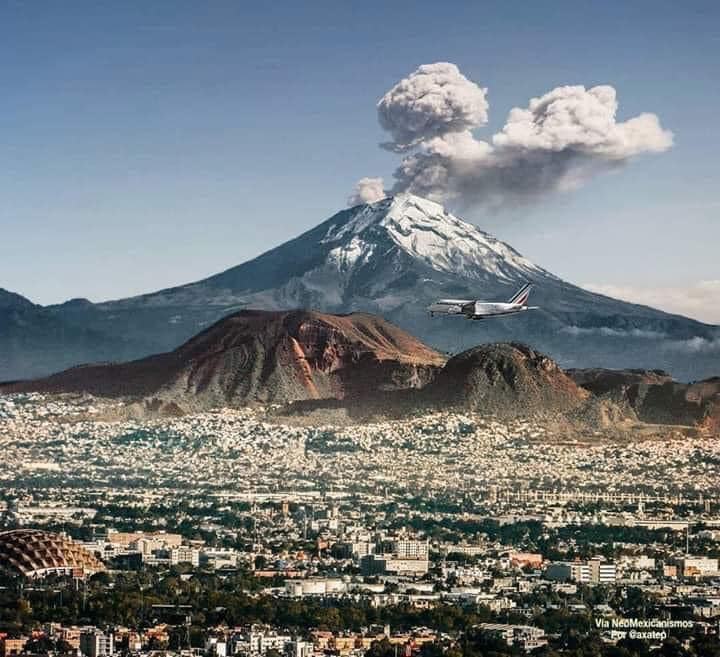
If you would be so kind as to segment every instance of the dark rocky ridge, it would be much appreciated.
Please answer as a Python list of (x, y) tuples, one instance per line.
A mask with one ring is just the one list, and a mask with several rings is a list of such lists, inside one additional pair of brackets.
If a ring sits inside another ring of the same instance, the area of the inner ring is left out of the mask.
[(616, 392), (632, 385), (655, 385), (673, 382), (672, 376), (663, 370), (621, 369), (590, 368), (592, 369), (567, 369), (567, 374), (579, 385), (598, 396)]
[(640, 420), (647, 423), (688, 425), (696, 426), (710, 433), (720, 433), (720, 376), (692, 383), (682, 383), (674, 381), (666, 372), (658, 371), (592, 369), (594, 370), (571, 370), (567, 372), (576, 383), (596, 395), (601, 395), (632, 408)]
[(582, 405), (591, 395), (576, 384), (553, 360), (523, 344), (513, 343), (499, 343), (474, 347), (450, 359), (436, 377), (423, 391), (425, 400), (441, 405), (463, 407), (469, 410), (526, 416), (554, 412), (566, 412)]
[(0, 392), (87, 393), (102, 397), (121, 398), (135, 402), (132, 413), (172, 415), (223, 406), (239, 406), (256, 402), (286, 405), (290, 413), (330, 409), (358, 418), (379, 415), (391, 417), (432, 410), (458, 409), (505, 417), (561, 417), (597, 428), (631, 422), (684, 425), (720, 434), (720, 381), (718, 377), (691, 384), (676, 383), (662, 370), (562, 370), (553, 359), (521, 343), (480, 344), (445, 361), (443, 356), (393, 324), (370, 314), (330, 315), (316, 312), (243, 310), (220, 321), (172, 351), (125, 363), (100, 363), (75, 367), (45, 378), (0, 385)]
[(291, 413), (320, 409), (342, 409), (348, 416), (361, 417), (374, 415), (399, 416), (428, 410), (461, 409), (505, 417), (562, 416), (589, 426), (609, 426), (628, 421), (694, 426), (711, 433), (720, 433), (720, 377), (691, 384), (677, 383), (661, 370), (562, 370), (553, 359), (521, 343), (480, 344), (445, 361), (444, 357), (393, 324), (370, 314), (330, 315), (316, 312), (243, 310), (220, 321), (172, 351), (125, 363), (100, 363), (75, 367), (45, 378), (2, 385), (0, 392), (87, 393), (102, 397), (121, 398), (141, 403), (136, 409), (142, 413), (170, 414), (255, 403), (290, 404)]
[(189, 409), (260, 402), (283, 403), (296, 400), (330, 398), (340, 399), (361, 397), (376, 391), (423, 386), (444, 362), (442, 356), (395, 326), (377, 317), (360, 313), (338, 316), (305, 311), (278, 312), (245, 310), (223, 319), (173, 351), (126, 363), (95, 364), (76, 367), (45, 378), (3, 386), (0, 392), (36, 391), (49, 393), (84, 392), (103, 397), (156, 398), (179, 403)]

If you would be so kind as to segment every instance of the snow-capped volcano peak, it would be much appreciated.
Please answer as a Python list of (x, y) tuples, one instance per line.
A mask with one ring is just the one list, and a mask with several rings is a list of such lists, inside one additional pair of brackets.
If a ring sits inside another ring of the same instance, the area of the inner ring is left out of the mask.
[[(246, 309), (283, 310), (301, 308), (337, 313), (360, 311), (378, 314), (442, 350), (460, 351), (480, 342), (506, 341), (526, 342), (560, 359), (565, 365), (624, 368), (662, 367), (679, 378), (697, 379), (717, 374), (715, 353), (720, 342), (720, 329), (598, 295), (559, 279), (530, 262), (511, 247), (446, 211), (440, 204), (405, 194), (343, 210), (298, 236), (246, 262), (199, 281), (131, 298), (97, 304), (69, 302), (52, 308), (15, 309), (19, 299), (4, 300), (0, 290), (0, 329), (10, 325), (10, 332), (0, 330), (0, 380), (28, 376), (28, 363), (42, 363), (32, 374), (42, 374), (82, 362), (97, 360), (124, 360), (172, 349), (225, 316)], [(436, 321), (428, 317), (427, 306), (441, 298), (506, 300), (527, 280), (536, 284), (532, 300), (541, 309), (507, 321), (475, 322)]]
[(451, 214), (441, 204), (410, 194), (401, 194), (372, 203), (353, 207), (346, 221), (332, 225), (323, 239), (323, 243), (340, 244), (331, 251), (331, 257), (348, 267), (357, 262), (366, 262), (374, 250), (380, 235), (384, 234), (401, 250), (438, 271), (455, 274), (474, 279), (485, 278), (488, 274), (507, 280), (547, 273), (522, 256), (508, 245)]

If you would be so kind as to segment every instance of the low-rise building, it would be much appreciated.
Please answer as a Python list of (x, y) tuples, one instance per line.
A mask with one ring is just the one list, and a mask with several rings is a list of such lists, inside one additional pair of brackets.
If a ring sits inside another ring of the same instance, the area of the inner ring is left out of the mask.
[(600, 558), (590, 559), (587, 563), (590, 571), (590, 580), (592, 583), (603, 584), (607, 584), (614, 583), (617, 578), (617, 569), (615, 564)]
[(570, 581), (578, 583), (588, 583), (592, 580), (589, 566), (583, 562), (553, 562), (548, 565), (545, 571), (545, 578), (557, 581)]
[(680, 558), (676, 561), (678, 568), (682, 577), (696, 577), (698, 578), (716, 576), (718, 573), (718, 559), (701, 556), (686, 556)]
[(429, 562), (427, 559), (413, 558), (401, 558), (394, 554), (372, 554), (362, 558), (360, 561), (361, 570), (364, 575), (370, 575), (387, 574), (409, 576), (422, 576), (428, 573), (429, 567)]
[(527, 652), (543, 646), (547, 644), (547, 639), (542, 629), (537, 627), (526, 625), (517, 625), (493, 623), (481, 623), (478, 627), (483, 631), (497, 635), (506, 641), (508, 646), (519, 645)]
[(81, 631), (80, 638), (80, 652), (83, 657), (111, 657), (114, 653), (114, 637), (112, 633), (106, 633), (94, 628)]
[(28, 641), (28, 637), (20, 637), (18, 638), (8, 638), (0, 639), (0, 657), (11, 657), (23, 653), (25, 646)]

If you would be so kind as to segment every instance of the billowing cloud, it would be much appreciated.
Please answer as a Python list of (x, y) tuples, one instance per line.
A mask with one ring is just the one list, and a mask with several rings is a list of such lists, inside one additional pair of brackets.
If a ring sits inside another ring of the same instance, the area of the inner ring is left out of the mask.
[(382, 177), (366, 177), (359, 180), (356, 185), (348, 200), (348, 206), (352, 206), (365, 203), (372, 203), (382, 199), (386, 196)]
[(441, 62), (422, 66), (387, 92), (377, 104), (379, 123), (394, 139), (386, 145), (393, 150), (405, 150), (437, 135), (479, 127), (487, 122), (488, 103), (485, 96), (486, 90), (467, 79), (454, 64)]
[(593, 284), (583, 285), (587, 290), (632, 302), (659, 308), (666, 311), (697, 319), (712, 324), (720, 324), (720, 280), (707, 280), (684, 286), (667, 286), (649, 287)]
[(587, 90), (582, 86), (569, 86), (559, 87), (539, 98), (532, 98), (527, 109), (516, 108), (512, 109), (502, 130), (493, 137), (493, 143), (501, 152), (574, 152), (601, 157), (611, 160), (623, 160), (644, 152), (660, 152), (672, 146), (672, 136), (661, 128), (657, 117), (652, 114), (642, 114), (621, 124), (615, 120), (618, 107), (615, 88), (604, 84)]
[(503, 127), (487, 141), (479, 140), (472, 131), (487, 123), (488, 106), (485, 89), (464, 77), (454, 64), (439, 63), (422, 66), (387, 92), (377, 105), (380, 124), (393, 139), (383, 147), (405, 154), (395, 172), (391, 193), (407, 191), (442, 202), (454, 199), (460, 206), (477, 205), (496, 207), (531, 200), (543, 194), (575, 188), (594, 175), (621, 166), (630, 159), (643, 153), (664, 151), (672, 146), (672, 134), (662, 128), (656, 114), (644, 113), (623, 122), (616, 119), (618, 105), (616, 90), (607, 84), (587, 89), (579, 85), (558, 87), (540, 97), (531, 99), (526, 108), (512, 108)]

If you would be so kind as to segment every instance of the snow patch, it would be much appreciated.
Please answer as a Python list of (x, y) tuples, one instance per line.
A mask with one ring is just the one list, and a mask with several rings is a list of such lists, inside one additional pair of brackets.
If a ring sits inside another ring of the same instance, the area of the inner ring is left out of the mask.
[(328, 257), (345, 269), (363, 258), (365, 262), (372, 255), (370, 238), (362, 239), (370, 229), (380, 228), (402, 250), (438, 271), (475, 279), (485, 279), (489, 274), (506, 281), (513, 281), (538, 274), (553, 276), (522, 256), (506, 244), (446, 211), (441, 204), (409, 194), (402, 194), (358, 207), (353, 216), (341, 225), (332, 225), (321, 242), (333, 243), (351, 238), (347, 242), (331, 250)]
[(328, 253), (327, 258), (331, 263), (335, 263), (339, 270), (346, 272), (353, 268), (358, 263), (362, 263), (367, 262), (374, 252), (375, 245), (368, 243), (355, 235), (350, 241), (333, 249)]

